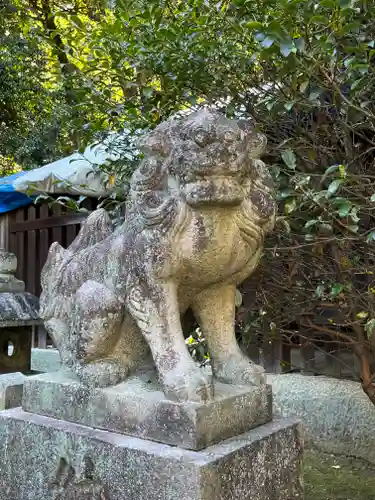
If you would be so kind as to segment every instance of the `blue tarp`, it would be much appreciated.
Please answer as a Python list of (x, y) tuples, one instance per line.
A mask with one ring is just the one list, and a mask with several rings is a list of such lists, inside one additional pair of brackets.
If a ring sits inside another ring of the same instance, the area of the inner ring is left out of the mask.
[(33, 202), (33, 199), (29, 197), (25, 194), (15, 191), (13, 186), (13, 182), (18, 178), (26, 174), (28, 171), (22, 171), (4, 178), (0, 178), (0, 214), (6, 213), (21, 207), (29, 205)]

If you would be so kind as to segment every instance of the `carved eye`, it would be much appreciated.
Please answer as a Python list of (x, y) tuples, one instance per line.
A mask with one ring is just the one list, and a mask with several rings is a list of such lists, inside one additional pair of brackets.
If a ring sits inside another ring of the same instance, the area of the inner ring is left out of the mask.
[(224, 137), (225, 142), (234, 142), (238, 139), (238, 135), (237, 135), (236, 131), (233, 130), (229, 130), (225, 132)]
[(195, 135), (194, 139), (197, 144), (202, 147), (206, 146), (207, 145), (211, 142), (211, 138), (209, 133), (203, 130), (199, 130)]

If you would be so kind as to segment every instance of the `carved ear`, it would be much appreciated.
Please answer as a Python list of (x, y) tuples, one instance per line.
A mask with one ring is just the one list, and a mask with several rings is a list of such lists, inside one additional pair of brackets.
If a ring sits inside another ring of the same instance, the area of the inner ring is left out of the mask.
[(164, 127), (159, 126), (153, 131), (141, 139), (138, 144), (138, 148), (147, 156), (160, 156), (164, 157), (168, 156), (172, 146), (170, 139), (168, 135), (167, 130), (163, 130)]
[(142, 137), (138, 143), (138, 148), (148, 156), (159, 156), (166, 158), (171, 153), (175, 139), (179, 135), (180, 127), (180, 120), (174, 119), (172, 118), (160, 124), (152, 131), (148, 134)]
[(87, 248), (96, 244), (103, 240), (111, 234), (113, 230), (112, 223), (107, 212), (103, 209), (97, 209), (89, 215), (83, 224), (79, 233), (68, 249), (69, 253), (74, 253), (79, 250)]
[(53, 273), (56, 273), (60, 266), (63, 262), (66, 255), (66, 251), (58, 242), (54, 242), (51, 246), (49, 250), (47, 258), (41, 272), (41, 283), (43, 290), (47, 288), (50, 283), (50, 278)]
[(275, 186), (274, 182), (269, 170), (264, 162), (258, 159), (252, 160), (252, 165), (254, 173), (254, 185), (268, 192), (274, 193)]

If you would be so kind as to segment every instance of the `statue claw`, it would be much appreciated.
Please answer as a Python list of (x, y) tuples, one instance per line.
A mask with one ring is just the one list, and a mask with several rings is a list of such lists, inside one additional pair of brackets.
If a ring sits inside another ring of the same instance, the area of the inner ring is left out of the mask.
[(224, 383), (239, 385), (261, 386), (266, 384), (265, 370), (261, 366), (257, 365), (245, 356), (241, 354), (235, 355), (224, 361), (220, 361), (214, 360), (213, 369), (215, 378)]
[(203, 374), (201, 370), (194, 366), (194, 371), (185, 372), (181, 372), (177, 375), (173, 374), (164, 379), (163, 384), (164, 391), (167, 398), (180, 402), (188, 401), (192, 402), (203, 403), (207, 402), (213, 399), (214, 395), (212, 377)]

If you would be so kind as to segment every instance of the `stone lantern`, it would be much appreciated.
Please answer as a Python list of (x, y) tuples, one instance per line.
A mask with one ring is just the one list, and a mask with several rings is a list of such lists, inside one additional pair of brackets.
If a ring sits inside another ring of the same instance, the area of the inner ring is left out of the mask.
[(33, 326), (41, 324), (38, 313), (39, 307), (39, 299), (35, 296), (29, 293), (25, 292), (25, 283), (19, 280), (14, 276), (17, 269), (17, 259), (15, 255), (0, 248), (0, 374), (15, 372), (20, 372), (24, 373), (30, 371), (31, 355), (32, 333)]

